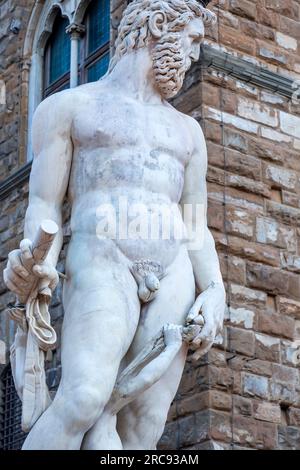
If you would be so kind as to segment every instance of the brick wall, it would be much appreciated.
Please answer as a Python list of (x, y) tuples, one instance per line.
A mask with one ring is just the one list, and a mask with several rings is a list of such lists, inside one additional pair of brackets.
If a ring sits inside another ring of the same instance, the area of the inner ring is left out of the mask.
[[(173, 102), (180, 110), (192, 115), (200, 122), (207, 140), (209, 159), (208, 176), (208, 208), (209, 224), (215, 238), (227, 291), (228, 303), (223, 339), (197, 365), (188, 360), (180, 388), (170, 411), (168, 423), (159, 447), (166, 449), (190, 448), (199, 449), (242, 448), (267, 449), (300, 449), (300, 385), (295, 343), (300, 337), (300, 258), (299, 245), (300, 223), (300, 106), (267, 88), (263, 89), (221, 73), (211, 67), (207, 69), (197, 65), (189, 72), (183, 92)], [(218, 15), (219, 22), (208, 34), (206, 41), (210, 46), (242, 58), (292, 79), (300, 78), (300, 2), (273, 0), (219, 0), (220, 8), (214, 8)], [(8, 101), (14, 108), (4, 114), (0, 134), (0, 173), (3, 177), (16, 169), (22, 160), (18, 151), (20, 120), (17, 94), (21, 93), (18, 72), (22, 59), (20, 54), (24, 29), (17, 36), (7, 30), (10, 17), (21, 10), (23, 29), (28, 17), (29, 2), (11, 1), (0, 2), (0, 16), (5, 18), (7, 28), (0, 26), (0, 50), (5, 51), (0, 63), (0, 70), (8, 84)], [(16, 247), (21, 237), (28, 190), (26, 184), (14, 189), (0, 204), (0, 271), (4, 267), (8, 251)], [(48, 360), (48, 376), (51, 387), (55, 389), (59, 380), (59, 350)], [(62, 324), (61, 285), (53, 299), (52, 318), (59, 333)], [(0, 337), (10, 344), (14, 329), (3, 314), (0, 318)], [(0, 311), (4, 310), (11, 297), (0, 279)], [(116, 2), (112, 15), (114, 30), (121, 16), (122, 2)], [(66, 222), (66, 243), (60, 259), (63, 263), (70, 233)], [(69, 217), (65, 207), (65, 221)]]
[(290, 72), (300, 72), (299, 42), (300, 38), (299, 17), (299, 0), (214, 0), (210, 5), (217, 5), (213, 9), (217, 14), (219, 19), (218, 23), (208, 35), (211, 40), (217, 42), (225, 48), (264, 63), (275, 70), (285, 73)]
[[(174, 101), (178, 108), (194, 116), (201, 124), (207, 139), (209, 159), (208, 176), (208, 208), (209, 224), (215, 237), (227, 290), (228, 306), (222, 344), (218, 345), (197, 365), (188, 362), (182, 383), (170, 413), (170, 420), (162, 441), (162, 448), (186, 447), (196, 449), (221, 448), (300, 449), (300, 382), (295, 341), (300, 339), (299, 215), (300, 175), (299, 170), (300, 104), (292, 104), (290, 99), (229, 77), (212, 69), (203, 70), (201, 75), (196, 67), (187, 80), (192, 84)], [(217, 11), (219, 22), (210, 33), (208, 43), (225, 51), (288, 77), (298, 79), (299, 65), (300, 2), (242, 1), (224, 1), (222, 11)]]

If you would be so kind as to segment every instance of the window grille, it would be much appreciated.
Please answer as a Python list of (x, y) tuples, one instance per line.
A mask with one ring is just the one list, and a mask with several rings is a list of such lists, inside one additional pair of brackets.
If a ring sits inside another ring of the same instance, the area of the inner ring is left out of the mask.
[(0, 378), (1, 394), (0, 393), (1, 401), (1, 406), (0, 435), (0, 449), (5, 450), (20, 450), (27, 435), (22, 431), (21, 426), (22, 405), (15, 389), (12, 373), (10, 365), (8, 365), (4, 370)]

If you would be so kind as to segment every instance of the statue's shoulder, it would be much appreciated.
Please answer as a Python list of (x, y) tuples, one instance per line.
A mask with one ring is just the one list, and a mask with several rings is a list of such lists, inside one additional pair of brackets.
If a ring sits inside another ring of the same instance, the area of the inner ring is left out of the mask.
[(191, 116), (186, 114), (179, 111), (177, 111), (183, 118), (185, 120), (186, 124), (190, 131), (196, 144), (202, 143), (205, 142), (205, 139), (203, 131), (200, 124), (199, 124), (198, 120)]
[(186, 114), (179, 111), (177, 111), (182, 117), (185, 121), (186, 125), (192, 138), (195, 151), (199, 153), (203, 154), (203, 150), (206, 155), (206, 142), (204, 134), (201, 126), (197, 119), (191, 116)]
[(198, 120), (191, 116), (186, 114), (183, 114), (184, 118), (185, 117), (187, 124), (191, 129), (193, 133), (199, 134), (199, 133), (203, 135), (203, 132)]
[[(86, 106), (90, 100), (94, 98), (96, 93), (101, 93), (102, 86), (97, 82), (85, 84), (71, 89), (67, 89), (56, 93), (48, 97), (40, 103), (35, 113), (36, 117), (37, 115), (41, 118), (44, 115), (49, 117), (50, 114), (60, 120), (73, 117), (80, 108), (84, 105)], [(105, 92), (103, 89), (103, 95)]]
[(46, 98), (40, 103), (35, 111), (34, 116), (34, 123), (45, 120), (49, 123), (53, 120), (58, 121), (65, 121), (67, 117), (71, 117), (73, 109), (75, 96), (74, 90), (69, 89), (53, 94)]

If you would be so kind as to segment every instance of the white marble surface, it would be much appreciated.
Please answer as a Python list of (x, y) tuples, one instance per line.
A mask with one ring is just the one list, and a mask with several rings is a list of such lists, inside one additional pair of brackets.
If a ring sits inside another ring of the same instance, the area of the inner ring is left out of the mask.
[[(206, 179), (207, 157), (205, 140), (199, 124), (191, 118), (175, 110), (166, 100), (178, 93), (191, 62), (198, 60), (204, 31), (203, 19), (207, 23), (211, 16), (194, 1), (158, 1), (134, 0), (127, 9), (120, 26), (115, 55), (108, 74), (99, 81), (59, 93), (45, 100), (36, 111), (33, 126), (33, 148), (35, 157), (30, 180), (30, 197), (25, 223), (25, 238), (33, 240), (42, 220), (46, 218), (55, 221), (60, 229), (45, 263), (35, 274), (53, 290), (56, 282), (55, 268), (62, 244), (61, 213), (62, 202), (67, 194), (72, 204), (71, 226), (72, 234), (67, 257), (63, 299), (65, 314), (62, 336), (62, 379), (54, 401), (33, 427), (23, 449), (154, 449), (163, 431), (170, 404), (178, 388), (185, 362), (188, 347), (184, 342), (168, 356), (168, 340), (155, 369), (141, 376), (147, 385), (143, 388), (137, 384), (138, 396), (119, 411), (117, 428), (116, 417), (107, 407), (118, 376), (167, 323), (182, 326), (188, 322), (201, 325), (191, 342), (195, 360), (208, 351), (222, 326), (225, 306), (225, 294), (214, 241), (207, 227), (206, 214)], [(171, 233), (166, 238), (160, 229), (158, 237), (146, 238), (145, 233), (153, 216), (160, 222), (171, 209), (173, 227), (185, 229), (180, 207), (201, 207), (201, 218), (189, 217), (187, 223), (200, 237), (193, 246)], [(30, 289), (28, 278), (34, 262), (30, 254), (30, 244), (11, 255), (5, 275), (6, 283), (11, 290), (24, 298)], [(110, 237), (103, 222), (103, 208), (113, 208), (120, 224), (120, 203), (125, 198), (129, 211), (126, 218), (122, 217), (121, 232), (126, 224), (135, 235)], [(146, 262), (146, 275), (138, 276), (134, 267), (137, 262)], [(169, 361), (162, 361), (166, 353)], [(196, 290), (201, 293), (195, 300)]]

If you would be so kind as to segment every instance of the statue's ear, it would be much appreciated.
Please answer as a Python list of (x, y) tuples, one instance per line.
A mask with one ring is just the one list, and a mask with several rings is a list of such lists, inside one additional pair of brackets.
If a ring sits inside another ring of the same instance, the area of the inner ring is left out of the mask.
[(150, 14), (149, 20), (148, 25), (149, 23), (149, 29), (153, 37), (157, 39), (161, 38), (162, 35), (165, 30), (167, 22), (166, 14), (160, 11), (155, 11)]

